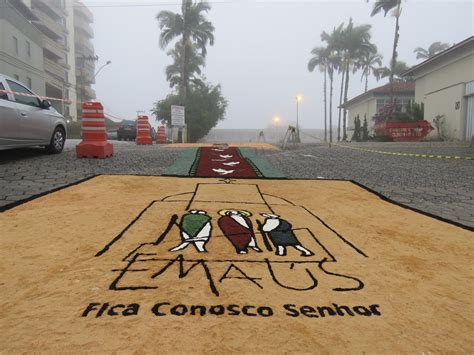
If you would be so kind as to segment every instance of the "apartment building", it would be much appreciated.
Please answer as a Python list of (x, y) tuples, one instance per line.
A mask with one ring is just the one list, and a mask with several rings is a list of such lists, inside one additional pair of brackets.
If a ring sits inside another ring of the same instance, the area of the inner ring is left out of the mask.
[(40, 95), (45, 95), (45, 81), (43, 49), (42, 32), (30, 22), (38, 19), (28, 7), (21, 1), (17, 2), (14, 8), (8, 0), (0, 0), (0, 73), (10, 76), (22, 82), (34, 91)]
[(72, 37), (74, 46), (74, 55), (72, 59), (75, 60), (75, 79), (77, 90), (77, 97), (79, 101), (86, 101), (96, 99), (96, 94), (91, 85), (95, 83), (95, 65), (98, 59), (95, 53), (92, 41), (94, 33), (91, 25), (94, 19), (91, 11), (80, 1), (75, 0), (74, 3), (71, 31), (75, 32)]
[(76, 121), (81, 111), (75, 102), (80, 101), (95, 99), (95, 93), (91, 86), (94, 82), (95, 63), (97, 60), (91, 40), (94, 35), (91, 25), (93, 21), (93, 15), (81, 1), (68, 2), (66, 7), (66, 0), (0, 0), (1, 11), (0, 16), (0, 72), (18, 79), (33, 89), (38, 94), (60, 99), (74, 101), (70, 105), (63, 101), (53, 101), (53, 106), (67, 117)]

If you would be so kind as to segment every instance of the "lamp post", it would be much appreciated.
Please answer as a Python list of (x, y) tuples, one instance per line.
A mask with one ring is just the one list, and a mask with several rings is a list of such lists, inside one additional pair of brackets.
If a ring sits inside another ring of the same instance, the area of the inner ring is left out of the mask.
[(112, 63), (110, 60), (108, 61), (97, 70), (93, 77), (94, 80), (96, 77), (104, 67)]
[(297, 139), (297, 143), (300, 143), (301, 141), (300, 137), (299, 124), (299, 102), (302, 101), (302, 97), (303, 96), (299, 95), (295, 97), (296, 103), (296, 123)]
[(279, 126), (281, 121), (281, 118), (277, 116), (273, 117), (272, 121), (275, 126)]

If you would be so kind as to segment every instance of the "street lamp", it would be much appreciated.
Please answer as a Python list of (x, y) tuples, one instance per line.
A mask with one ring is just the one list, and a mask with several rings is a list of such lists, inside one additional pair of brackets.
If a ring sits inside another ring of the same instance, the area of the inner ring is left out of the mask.
[(274, 125), (279, 126), (280, 122), (281, 122), (281, 118), (277, 116), (276, 116), (274, 117), (273, 117), (272, 121)]
[(108, 65), (112, 63), (110, 60), (108, 61), (97, 70), (93, 77), (94, 80), (96, 77), (103, 68)]
[(299, 143), (301, 142), (300, 138), (299, 123), (299, 102), (303, 101), (302, 100), (302, 96), (301, 95), (297, 95), (295, 98), (296, 102), (296, 123), (297, 139), (297, 143)]

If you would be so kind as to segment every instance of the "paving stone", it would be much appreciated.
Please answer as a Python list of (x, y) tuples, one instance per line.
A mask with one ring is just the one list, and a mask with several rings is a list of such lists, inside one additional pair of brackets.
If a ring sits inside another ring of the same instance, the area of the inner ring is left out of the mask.
[[(453, 220), (474, 227), (474, 220), (472, 212), (474, 205), (474, 162), (462, 160), (427, 159), (379, 154), (338, 147), (328, 148), (327, 145), (301, 145), (285, 151), (273, 151), (257, 149), (256, 154), (266, 158), (277, 168), (291, 178), (318, 178), (354, 180), (374, 190), (391, 199), (417, 209)], [(181, 154), (182, 150), (166, 148), (162, 146), (138, 146), (130, 142), (114, 142), (114, 157), (110, 159), (76, 159), (74, 147), (79, 141), (70, 140), (62, 153), (58, 155), (45, 155), (41, 149), (27, 149), (7, 151), (0, 151), (0, 206), (21, 199), (72, 183), (93, 175), (104, 174), (122, 174), (159, 175)], [(432, 152), (441, 155), (451, 155), (474, 156), (474, 149), (458, 144), (448, 143), (369, 143), (351, 144), (352, 147), (360, 147), (368, 149), (424, 154)]]

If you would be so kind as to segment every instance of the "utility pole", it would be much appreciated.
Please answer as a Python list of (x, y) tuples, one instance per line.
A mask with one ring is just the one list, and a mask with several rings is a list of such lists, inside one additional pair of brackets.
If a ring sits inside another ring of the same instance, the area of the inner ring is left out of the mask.
[(85, 87), (87, 83), (86, 82), (84, 77), (85, 75), (85, 66), (86, 62), (96, 62), (100, 59), (99, 58), (96, 54), (96, 56), (89, 55), (89, 56), (82, 55), (82, 56), (76, 58), (77, 61), (78, 59), (81, 63), (80, 88), (80, 103), (84, 102), (85, 98)]
[(295, 97), (296, 103), (296, 143), (301, 143), (299, 125), (299, 103), (302, 99), (302, 96), (299, 95)]

